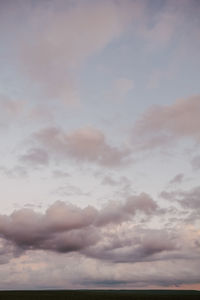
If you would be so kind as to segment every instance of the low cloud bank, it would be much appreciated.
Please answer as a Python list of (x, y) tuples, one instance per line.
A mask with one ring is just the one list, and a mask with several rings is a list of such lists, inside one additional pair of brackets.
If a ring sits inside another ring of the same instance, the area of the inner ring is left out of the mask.
[(10, 216), (0, 215), (0, 236), (4, 239), (15, 244), (19, 248), (24, 250), (31, 249), (42, 249), (60, 252), (64, 252), (79, 251), (97, 243), (101, 238), (100, 233), (100, 229), (108, 225), (118, 225), (131, 220), (138, 212), (148, 216), (150, 216), (156, 212), (158, 207), (154, 200), (147, 194), (143, 193), (138, 196), (129, 197), (125, 202), (109, 202), (103, 209), (98, 210), (92, 206), (89, 206), (85, 208), (80, 208), (74, 205), (58, 201), (49, 207), (44, 214), (36, 212), (31, 209), (23, 209), (13, 212)]

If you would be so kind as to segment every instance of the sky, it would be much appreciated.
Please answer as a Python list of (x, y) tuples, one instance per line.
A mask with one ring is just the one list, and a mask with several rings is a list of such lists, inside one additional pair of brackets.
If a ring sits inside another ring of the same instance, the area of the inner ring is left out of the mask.
[(0, 155), (0, 289), (200, 289), (200, 88), (200, 1), (194, 0), (0, 0), (0, 132), (1, 140)]

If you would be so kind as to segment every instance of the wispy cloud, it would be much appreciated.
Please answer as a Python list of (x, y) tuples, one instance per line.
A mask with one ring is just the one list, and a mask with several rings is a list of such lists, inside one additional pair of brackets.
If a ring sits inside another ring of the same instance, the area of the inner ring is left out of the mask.
[(199, 130), (200, 126), (199, 112), (200, 112), (200, 96), (195, 96), (187, 99), (176, 100), (174, 104), (165, 106), (158, 105), (152, 107), (145, 112), (139, 119), (136, 123), (133, 129), (133, 140), (136, 144), (136, 147), (149, 149), (159, 147), (166, 146), (167, 143), (178, 141), (182, 139), (187, 138), (191, 139), (195, 142), (199, 142), (200, 138)]
[[(80, 162), (92, 162), (102, 166), (112, 167), (122, 165), (126, 163), (130, 158), (130, 150), (110, 145), (107, 141), (103, 133), (99, 130), (91, 127), (83, 128), (76, 130), (72, 132), (68, 133), (59, 128), (46, 128), (39, 131), (33, 134), (32, 139), (42, 147), (52, 156), (56, 158), (66, 159), (71, 158)], [(33, 150), (30, 150), (32, 154)]]

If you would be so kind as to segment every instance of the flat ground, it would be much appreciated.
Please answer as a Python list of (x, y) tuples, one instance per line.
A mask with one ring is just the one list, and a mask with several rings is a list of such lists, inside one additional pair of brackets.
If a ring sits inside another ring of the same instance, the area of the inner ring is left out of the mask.
[(68, 300), (73, 299), (71, 300), (82, 299), (89, 300), (112, 299), (110, 300), (119, 299), (127, 299), (142, 300), (165, 299), (173, 299), (182, 300), (186, 299), (191, 300), (200, 300), (200, 291), (179, 291), (169, 290), (165, 291), (161, 290), (117, 290), (119, 291), (113, 290), (58, 290), (35, 290), (33, 291), (0, 291), (0, 300), (19, 299), (19, 300), (28, 299), (30, 300), (35, 299), (37, 300), (42, 299)]

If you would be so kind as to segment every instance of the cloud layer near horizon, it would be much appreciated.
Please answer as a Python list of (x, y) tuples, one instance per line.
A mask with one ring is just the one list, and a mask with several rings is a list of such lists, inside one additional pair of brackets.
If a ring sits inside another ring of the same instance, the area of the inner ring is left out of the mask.
[(98, 227), (103, 227), (110, 224), (115, 224), (119, 225), (132, 219), (138, 211), (143, 213), (148, 216), (153, 214), (157, 209), (156, 203), (146, 194), (140, 194), (142, 195), (129, 197), (124, 203), (114, 201), (106, 205), (102, 210), (98, 210), (91, 206), (82, 209), (74, 205), (58, 201), (48, 208), (45, 214), (37, 213), (30, 209), (23, 209), (13, 212), (10, 216), (0, 215), (0, 235), (5, 239), (12, 242), (22, 249), (43, 249), (63, 252), (78, 251), (98, 242)]
[[(200, 262), (199, 250), (200, 244), (200, 234), (196, 226), (187, 225), (189, 219), (186, 213), (185, 220), (180, 223), (180, 219), (183, 215), (180, 209), (173, 210), (174, 218), (172, 222), (172, 211), (160, 208), (152, 198), (146, 194), (131, 196), (123, 202), (113, 201), (101, 209), (90, 206), (84, 208), (58, 201), (51, 205), (44, 213), (36, 212), (32, 209), (15, 210), (10, 216), (0, 215), (0, 235), (1, 239), (0, 264), (7, 265), (12, 261), (16, 261), (23, 259), (22, 265), (28, 263), (31, 276), (45, 266), (45, 272), (51, 267), (45, 260), (59, 252), (68, 263), (73, 264), (74, 259), (80, 261), (80, 265), (76, 267), (76, 277), (69, 278), (69, 285), (84, 286), (88, 284), (92, 286), (123, 285), (127, 286), (132, 285), (142, 286), (147, 284), (164, 286), (186, 284), (198, 282), (197, 276), (193, 263), (198, 266)], [(187, 204), (186, 200), (175, 200), (172, 195), (166, 199), (175, 201), (191, 211), (191, 217), (195, 206)], [(151, 220), (160, 218), (164, 221), (160, 228), (152, 227), (147, 227)], [(124, 278), (113, 274), (112, 269), (112, 264), (123, 273), (125, 269), (129, 271)], [(172, 271), (171, 261), (176, 262), (176, 271), (173, 276), (168, 276), (166, 270)], [(161, 272), (161, 279), (155, 276), (153, 268), (167, 268)], [(190, 276), (186, 278), (182, 273), (182, 262), (187, 259), (189, 264), (184, 264), (185, 270)], [(104, 268), (99, 275), (95, 267), (100, 268), (102, 261)], [(64, 276), (65, 270), (60, 267), (58, 276)], [(181, 194), (183, 198), (190, 196), (192, 192), (186, 192)], [(149, 265), (148, 273), (142, 275), (141, 271)], [(37, 263), (35, 257), (40, 254), (43, 260)], [(132, 264), (137, 271), (133, 273), (130, 268)], [(52, 285), (48, 276), (47, 286)], [(88, 260), (87, 271), (83, 269)], [(38, 282), (35, 278), (33, 284), (38, 286)], [(55, 264), (59, 259), (55, 257)], [(108, 272), (106, 278), (104, 271)], [(25, 284), (23, 276), (22, 285)], [(77, 276), (80, 277), (76, 284)], [(41, 280), (41, 286), (45, 283)]]

